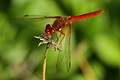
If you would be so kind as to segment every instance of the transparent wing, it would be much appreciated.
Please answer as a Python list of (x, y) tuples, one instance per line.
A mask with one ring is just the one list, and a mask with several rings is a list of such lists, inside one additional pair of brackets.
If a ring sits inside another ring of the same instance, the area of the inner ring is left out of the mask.
[[(71, 62), (71, 58), (69, 57), (71, 57), (70, 50), (70, 45), (71, 31), (71, 25), (67, 26), (66, 27), (64, 30), (65, 36), (61, 44), (60, 44), (62, 52), (61, 50), (58, 54), (58, 55), (56, 67), (58, 72), (59, 72), (63, 59), (65, 58), (65, 60), (67, 71), (71, 70), (70, 69)], [(63, 36), (64, 36), (64, 35), (63, 34)], [(62, 36), (61, 37), (62, 39)]]
[(70, 69), (71, 63), (71, 50), (70, 52), (71, 48), (70, 46), (71, 38), (71, 24), (66, 28), (68, 29), (66, 34), (65, 41), (65, 58), (67, 71), (71, 70)]
[(34, 15), (25, 15), (22, 17), (13, 18), (12, 21), (18, 24), (26, 25), (30, 25), (34, 26), (32, 25), (39, 26), (40, 26), (41, 22), (44, 23), (49, 23), (47, 22), (52, 23), (56, 18), (60, 18), (60, 16), (48, 16)]

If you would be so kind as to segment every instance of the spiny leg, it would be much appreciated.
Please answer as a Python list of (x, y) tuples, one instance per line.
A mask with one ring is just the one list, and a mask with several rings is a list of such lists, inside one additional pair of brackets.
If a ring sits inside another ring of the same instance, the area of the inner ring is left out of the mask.
[[(58, 33), (55, 34), (57, 39), (56, 39), (55, 43), (57, 44), (59, 40), (59, 38), (57, 34)], [(56, 52), (56, 48), (54, 46), (54, 48)], [(57, 50), (61, 51), (58, 49), (57, 49)]]
[(56, 34), (55, 34), (57, 39), (56, 40), (55, 42), (58, 43), (60, 35), (58, 38), (57, 32)]
[(59, 46), (61, 44), (65, 36), (65, 35), (61, 30), (60, 38), (62, 34), (63, 36), (61, 40), (60, 39)]
[(63, 32), (60, 32), (59, 38), (57, 34), (56, 35), (56, 39), (57, 37), (56, 43), (58, 43), (60, 37), (63, 35), (62, 39), (61, 39), (59, 43), (60, 45), (63, 39), (64, 39), (65, 35)]

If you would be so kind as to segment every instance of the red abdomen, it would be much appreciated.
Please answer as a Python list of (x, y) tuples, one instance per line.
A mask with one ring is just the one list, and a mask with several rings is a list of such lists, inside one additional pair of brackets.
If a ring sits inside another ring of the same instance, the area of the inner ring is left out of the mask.
[(100, 14), (104, 11), (102, 10), (98, 10), (100, 11), (97, 11), (85, 14), (77, 16), (72, 16), (68, 19), (72, 22), (73, 22), (87, 18), (88, 18), (99, 15)]

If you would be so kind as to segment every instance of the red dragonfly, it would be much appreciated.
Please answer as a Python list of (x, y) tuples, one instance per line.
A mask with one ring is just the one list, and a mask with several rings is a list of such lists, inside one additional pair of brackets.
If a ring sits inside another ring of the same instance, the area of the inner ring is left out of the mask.
[[(100, 11), (91, 12), (89, 13), (76, 16), (51, 16), (35, 17), (34, 18), (32, 17), (31, 19), (31, 15), (25, 15), (23, 19), (30, 19), (34, 21), (34, 20), (38, 20), (40, 21), (42, 19), (55, 19), (53, 23), (54, 24), (47, 24), (45, 30), (45, 34), (49, 36), (54, 37), (56, 34), (56, 40), (55, 42), (60, 45), (60, 49), (63, 51), (59, 51), (58, 58), (57, 57), (57, 62), (56, 66), (57, 70), (59, 70), (64, 56), (65, 56), (66, 62), (67, 71), (71, 70), (70, 69), (71, 64), (70, 57), (70, 45), (71, 31), (72, 23), (74, 22), (88, 18), (99, 15), (100, 14), (104, 11), (102, 10), (98, 10)], [(64, 44), (65, 46), (62, 45)]]

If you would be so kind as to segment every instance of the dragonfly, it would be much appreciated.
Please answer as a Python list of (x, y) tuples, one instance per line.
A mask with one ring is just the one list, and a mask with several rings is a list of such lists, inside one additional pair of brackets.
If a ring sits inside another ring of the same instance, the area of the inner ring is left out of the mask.
[[(41, 40), (46, 39), (46, 38), (45, 39), (46, 35), (48, 36), (46, 37), (50, 36), (51, 36), (52, 39), (55, 35), (56, 37), (55, 44), (59, 44), (57, 45), (54, 45), (56, 49), (60, 50), (59, 51), (56, 65), (56, 69), (59, 71), (64, 57), (65, 57), (65, 61), (67, 70), (68, 71), (70, 70), (71, 62), (71, 50), (70, 52), (71, 48), (70, 50), (71, 35), (72, 23), (74, 23), (74, 22), (88, 18), (89, 18), (99, 15), (103, 12), (103, 10), (99, 10), (97, 11), (92, 12), (84, 14), (83, 14), (76, 16), (44, 16), (32, 17), (32, 15), (25, 15), (24, 18), (21, 19), (25, 20), (29, 20), (29, 19), (34, 21), (37, 20), (40, 22), (41, 20), (48, 19), (54, 19), (53, 23), (51, 24), (46, 24), (45, 31), (45, 37), (42, 38)], [(39, 46), (44, 43), (44, 42), (40, 43), (39, 42)], [(47, 38), (48, 40), (50, 38)], [(40, 37), (35, 37), (38, 38)], [(59, 48), (58, 46), (59, 45)], [(64, 45), (66, 46), (63, 46)]]

